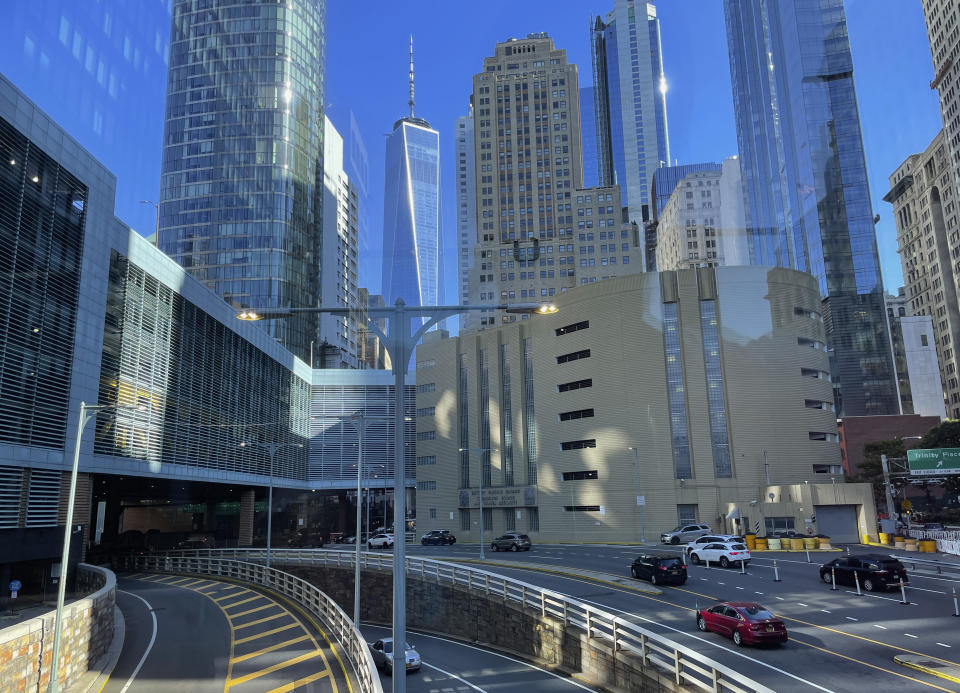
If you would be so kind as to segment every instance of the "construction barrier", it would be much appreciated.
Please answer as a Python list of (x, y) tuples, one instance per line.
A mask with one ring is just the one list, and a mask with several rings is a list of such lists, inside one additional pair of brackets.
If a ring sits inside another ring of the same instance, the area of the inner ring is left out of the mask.
[(891, 534), (882, 532), (879, 532), (879, 543), (886, 545), (889, 545), (893, 543)]
[(818, 538), (818, 547), (822, 550), (831, 550), (832, 548), (829, 537), (822, 537), (822, 536)]
[(768, 544), (769, 550), (777, 551), (781, 550), (781, 538), (776, 538), (770, 537), (772, 538), (768, 538)]
[(755, 542), (756, 550), (768, 550), (768, 539), (764, 537), (756, 537)]
[(756, 549), (756, 535), (751, 533), (745, 534), (745, 542), (748, 549), (752, 551)]
[(803, 540), (803, 544), (805, 549), (814, 549), (818, 548), (818, 541), (817, 537), (805, 537)]

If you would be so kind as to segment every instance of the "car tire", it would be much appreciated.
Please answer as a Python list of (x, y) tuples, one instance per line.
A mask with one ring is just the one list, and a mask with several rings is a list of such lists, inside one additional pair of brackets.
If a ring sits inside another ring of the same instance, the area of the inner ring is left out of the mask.
[(692, 553), (690, 556), (691, 562), (696, 565), (700, 565), (702, 562), (698, 554)]
[(697, 626), (700, 631), (705, 632), (708, 630), (704, 617), (701, 614), (697, 619)]
[(730, 563), (726, 556), (721, 556), (720, 560), (719, 561), (721, 567), (725, 569), (729, 567)]
[(871, 578), (865, 578), (862, 584), (864, 590), (873, 592), (877, 589), (877, 585), (873, 581)]
[(368, 550), (372, 550), (373, 548), (373, 546), (371, 542), (368, 542)]
[(427, 544), (427, 541), (425, 540), (421, 540), (421, 544), (424, 546), (428, 545)]
[(495, 543), (491, 543), (490, 548), (495, 552), (499, 552), (500, 549), (498, 547)]
[(687, 579), (688, 578), (684, 578), (680, 580), (680, 585), (684, 585), (686, 583)]
[(651, 574), (650, 581), (651, 585), (656, 585), (657, 583), (657, 579), (655, 574)]
[(821, 578), (824, 583), (830, 585), (832, 585), (832, 578), (830, 573), (828, 572), (823, 572), (825, 573), (821, 573)]
[(638, 570), (637, 572), (636, 568), (631, 567), (631, 574), (634, 579), (639, 579)]
[(679, 537), (675, 536), (671, 538), (670, 543), (673, 545), (677, 545), (681, 542), (680, 541)]
[(510, 549), (512, 552), (516, 552), (519, 551), (519, 546), (515, 543), (513, 544), (512, 544)]
[(744, 644), (743, 638), (738, 630), (734, 630), (733, 635), (733, 640), (734, 644), (741, 648)]

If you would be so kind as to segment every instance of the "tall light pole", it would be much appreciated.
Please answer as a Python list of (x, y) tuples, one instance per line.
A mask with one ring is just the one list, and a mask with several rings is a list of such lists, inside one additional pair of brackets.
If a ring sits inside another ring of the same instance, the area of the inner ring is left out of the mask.
[(96, 412), (109, 409), (116, 410), (134, 410), (145, 411), (145, 406), (87, 405), (81, 400), (69, 491), (67, 513), (61, 561), (54, 629), (54, 640), (52, 656), (49, 689), (50, 693), (58, 693), (60, 689), (58, 681), (59, 656), (66, 585), (69, 574), (69, 560), (78, 471), (82, 433), (87, 423), (96, 416)]
[[(426, 331), (445, 318), (470, 311), (504, 310), (509, 313), (532, 314), (548, 314), (557, 312), (556, 306), (534, 303), (525, 303), (486, 305), (426, 306), (407, 307), (402, 298), (398, 298), (394, 306), (370, 308), (366, 310), (368, 329), (378, 335), (390, 356), (394, 381), (394, 490), (395, 496), (394, 519), (393, 616), (393, 672), (405, 672), (406, 613), (405, 530), (406, 525), (404, 445), (405, 377), (414, 348)], [(283, 318), (305, 313), (325, 313), (333, 315), (349, 315), (355, 312), (354, 308), (339, 306), (319, 306), (315, 307), (269, 309), (265, 311), (249, 310), (238, 313), (237, 318), (248, 321)], [(392, 677), (394, 693), (406, 693), (405, 676), (396, 675)], [(389, 335), (384, 332), (377, 323), (377, 319), (385, 317), (390, 320)], [(414, 325), (413, 318), (419, 318)]]
[(484, 530), (484, 523), (482, 493), (483, 489), (483, 453), (488, 453), (497, 452), (497, 449), (479, 447), (475, 448), (461, 448), (457, 451), (477, 454), (478, 461), (478, 477), (479, 491), (480, 531), (479, 535), (480, 541), (480, 560), (485, 560), (485, 548), (483, 532)]
[(272, 520), (273, 508), (272, 504), (274, 465), (276, 452), (280, 449), (288, 447), (304, 448), (303, 444), (293, 443), (282, 443), (272, 442), (268, 443), (254, 442), (244, 442), (239, 443), (241, 447), (255, 446), (267, 450), (270, 462), (269, 473), (268, 500), (267, 532), (266, 555), (266, 567), (270, 568), (271, 557), (272, 535)]
[(634, 452), (638, 489), (637, 504), (639, 515), (639, 521), (641, 537), (641, 542), (645, 544), (645, 536), (643, 518), (643, 507), (646, 499), (643, 497), (641, 476), (638, 447), (629, 447), (628, 449)]

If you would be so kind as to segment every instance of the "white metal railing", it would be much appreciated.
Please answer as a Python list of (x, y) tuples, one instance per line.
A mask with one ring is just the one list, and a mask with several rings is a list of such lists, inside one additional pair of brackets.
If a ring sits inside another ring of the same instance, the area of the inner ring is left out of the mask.
[[(124, 568), (134, 570), (200, 574), (221, 576), (262, 585), (291, 598), (322, 619), (327, 626), (331, 628), (336, 639), (344, 649), (351, 661), (359, 683), (360, 690), (364, 693), (383, 693), (379, 675), (365, 640), (352, 621), (334, 601), (319, 589), (305, 580), (277, 569), (225, 556), (225, 551), (239, 555), (244, 551), (233, 549), (206, 551), (187, 551), (153, 555), (120, 557), (119, 561)], [(274, 549), (273, 554), (281, 553)]]
[(947, 529), (945, 530), (926, 530), (911, 528), (906, 531), (907, 535), (918, 540), (935, 540), (936, 542), (938, 551), (955, 555), (960, 555), (960, 531)]
[[(584, 630), (589, 638), (596, 638), (612, 646), (614, 651), (628, 651), (639, 657), (645, 666), (654, 665), (670, 673), (677, 685), (691, 685), (706, 691), (741, 693), (774, 693), (771, 689), (693, 650), (629, 621), (554, 591), (483, 570), (447, 562), (412, 556), (406, 558), (408, 575), (463, 587), (505, 600), (516, 602), (545, 616), (549, 615)], [(272, 549), (271, 560), (290, 564), (334, 566), (344, 568), (354, 566), (354, 552), (318, 549)], [(265, 560), (265, 549), (198, 549), (173, 552), (169, 556), (187, 559), (228, 559)], [(388, 553), (361, 552), (361, 569), (393, 570), (393, 555)]]

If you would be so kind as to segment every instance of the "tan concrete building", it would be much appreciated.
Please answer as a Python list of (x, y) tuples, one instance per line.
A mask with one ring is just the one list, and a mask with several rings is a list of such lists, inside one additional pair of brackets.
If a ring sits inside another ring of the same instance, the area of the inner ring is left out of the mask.
[(960, 32), (956, 32), (956, 25), (960, 17), (960, 0), (921, 0), (926, 25), (932, 60), (934, 76), (929, 87), (938, 91), (942, 121), (945, 133), (944, 142), (953, 163), (951, 168), (955, 179), (960, 166), (960, 93), (958, 93), (958, 70), (960, 70)]
[(417, 351), (417, 530), (448, 527), (464, 541), (479, 540), (481, 479), (483, 491), (483, 522), (487, 536), (514, 529), (530, 533), (534, 541), (650, 541), (682, 521), (703, 521), (718, 530), (735, 528), (730, 516), (736, 508), (746, 527), (809, 528), (856, 540), (859, 528), (873, 532), (874, 511), (868, 488), (843, 484), (843, 492), (819, 495), (816, 481), (825, 469), (838, 471), (841, 461), (818, 289), (812, 276), (788, 269), (751, 266), (639, 274), (581, 286), (555, 297), (560, 312), (455, 338), (430, 334)]
[(747, 245), (739, 162), (736, 157), (730, 157), (723, 162), (720, 170), (706, 170), (689, 173), (677, 186), (660, 215), (657, 229), (656, 266), (659, 271), (706, 267), (750, 264)]
[[(493, 56), (484, 59), (484, 70), (473, 77), (476, 237), (467, 285), (470, 303), (546, 300), (574, 286), (643, 270), (642, 249), (637, 230), (624, 220), (619, 187), (583, 189), (578, 75), (577, 66), (567, 62), (565, 51), (556, 49), (547, 34), (540, 33), (498, 43)], [(516, 320), (515, 314), (471, 313), (463, 317), (464, 330), (487, 328)]]
[(957, 371), (958, 361), (955, 344), (960, 334), (960, 308), (958, 304), (958, 279), (960, 272), (960, 231), (957, 224), (955, 185), (945, 130), (941, 130), (923, 153), (910, 155), (889, 178), (891, 189), (883, 198), (893, 205), (897, 228), (898, 249), (904, 277), (907, 314), (915, 316), (929, 315), (933, 322), (933, 333), (946, 401), (947, 414), (952, 418), (960, 418), (960, 382)]

